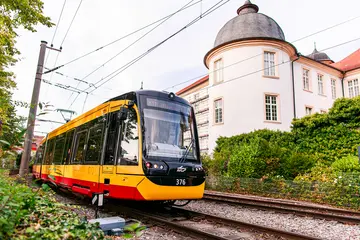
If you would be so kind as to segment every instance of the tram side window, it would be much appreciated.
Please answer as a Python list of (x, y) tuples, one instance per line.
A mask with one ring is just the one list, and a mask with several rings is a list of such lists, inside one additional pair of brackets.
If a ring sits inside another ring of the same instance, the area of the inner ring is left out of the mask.
[(74, 129), (69, 131), (66, 134), (66, 140), (65, 144), (64, 153), (63, 160), (64, 158), (64, 164), (70, 164), (71, 149), (73, 140), (73, 138), (75, 130)]
[(127, 120), (125, 120), (122, 124), (122, 136), (121, 143), (119, 146), (118, 163), (121, 165), (138, 165), (138, 157), (139, 147), (138, 138), (139, 140), (138, 133), (137, 116), (136, 112), (134, 108), (130, 108), (129, 111)]
[(73, 163), (77, 164), (81, 164), (82, 160), (83, 162), (86, 146), (87, 129), (76, 134), (76, 138), (75, 142), (74, 151)]
[(35, 165), (41, 165), (42, 161), (43, 150), (43, 146), (41, 145), (40, 145), (37, 151), (36, 160)]
[(117, 134), (118, 130), (119, 122), (117, 119), (117, 113), (119, 112), (115, 112), (110, 114), (110, 123), (108, 131), (107, 144), (106, 142), (105, 152), (104, 165), (114, 165), (115, 155), (115, 147), (117, 139)]
[(52, 161), (53, 157), (54, 147), (55, 138), (51, 138), (53, 139), (48, 140), (46, 148), (46, 150), (44, 164), (46, 165), (50, 165)]
[(87, 144), (87, 150), (85, 158), (85, 162), (99, 162), (99, 160), (101, 156), (103, 141), (103, 128), (104, 124), (99, 124), (89, 129), (89, 138)]
[(63, 134), (58, 137), (57, 138), (55, 144), (54, 156), (53, 161), (54, 164), (62, 164), (63, 154), (64, 150), (65, 138), (64, 134)]

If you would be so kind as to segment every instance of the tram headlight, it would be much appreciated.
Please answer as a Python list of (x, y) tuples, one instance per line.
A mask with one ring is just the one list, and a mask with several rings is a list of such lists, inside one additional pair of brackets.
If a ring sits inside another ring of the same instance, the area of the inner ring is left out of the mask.
[(203, 167), (201, 166), (195, 166), (195, 170), (196, 172), (201, 171), (203, 171)]
[(146, 168), (148, 172), (149, 170), (149, 173), (154, 173), (158, 172), (159, 173), (163, 173), (167, 171), (168, 169), (167, 165), (165, 163), (159, 162), (153, 163), (155, 162), (147, 162), (146, 160), (145, 165)]

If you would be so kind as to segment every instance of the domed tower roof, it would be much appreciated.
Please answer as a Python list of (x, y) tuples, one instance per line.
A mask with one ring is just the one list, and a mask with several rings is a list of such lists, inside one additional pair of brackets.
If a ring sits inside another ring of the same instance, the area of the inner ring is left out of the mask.
[(269, 38), (273, 39), (286, 40), (283, 32), (279, 25), (271, 18), (265, 15), (257, 12), (259, 9), (257, 5), (251, 3), (250, 0), (246, 0), (244, 4), (237, 11), (238, 16), (235, 17), (229, 21), (222, 27), (217, 36), (215, 41), (214, 48), (226, 43), (234, 41), (252, 38)]
[(319, 52), (316, 48), (316, 46), (315, 46), (313, 51), (310, 55), (306, 56), (314, 60), (321, 62), (328, 62), (328, 61), (333, 63), (333, 62), (326, 53), (322, 52)]

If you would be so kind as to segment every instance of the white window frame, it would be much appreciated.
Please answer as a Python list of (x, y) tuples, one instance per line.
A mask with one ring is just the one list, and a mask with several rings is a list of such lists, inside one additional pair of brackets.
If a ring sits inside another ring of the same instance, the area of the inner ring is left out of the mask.
[[(280, 122), (280, 101), (279, 94), (269, 93), (265, 93), (264, 96), (264, 112), (265, 116), (264, 117), (266, 122)], [(270, 101), (268, 103), (268, 96)], [(273, 101), (275, 98), (275, 104)], [(274, 108), (275, 110), (275, 115), (274, 112)]]
[[(303, 83), (303, 90), (307, 91), (311, 91), (310, 88), (310, 70), (306, 68), (303, 68), (303, 74), (302, 72), (303, 76), (302, 75)], [(307, 73), (307, 75), (304, 74)]]
[(317, 74), (318, 86), (318, 94), (321, 95), (325, 95), (324, 88), (324, 75), (319, 73)]
[(352, 98), (360, 95), (359, 90), (359, 80), (357, 79), (351, 79), (353, 80), (348, 80), (348, 86), (349, 98)]
[[(214, 121), (215, 126), (216, 125), (225, 123), (224, 122), (224, 101), (222, 97), (214, 99), (213, 103), (214, 109), (214, 113), (213, 111), (214, 117), (213, 116)], [(221, 102), (221, 106), (219, 107), (217, 106), (217, 102)], [(221, 111), (220, 114), (217, 112)], [(219, 119), (217, 119), (218, 117), (219, 115)]]
[(305, 115), (309, 115), (313, 114), (313, 107), (311, 106), (305, 106)]
[(277, 73), (276, 72), (276, 52), (272, 51), (270, 51), (264, 50), (263, 56), (264, 70), (264, 76), (267, 77), (276, 77)]
[(214, 61), (214, 70), (213, 74), (214, 78), (214, 83), (216, 84), (222, 82), (223, 82), (223, 60), (224, 59), (220, 58)]
[(337, 92), (336, 85), (337, 81), (335, 80), (337, 79), (331, 78), (331, 88), (332, 98), (335, 99), (336, 99)]

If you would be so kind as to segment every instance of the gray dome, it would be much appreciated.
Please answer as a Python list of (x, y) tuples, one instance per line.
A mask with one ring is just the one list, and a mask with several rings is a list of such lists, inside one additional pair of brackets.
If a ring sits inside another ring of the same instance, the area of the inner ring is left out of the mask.
[(271, 18), (265, 15), (258, 12), (258, 5), (253, 4), (248, 0), (237, 10), (238, 15), (226, 23), (219, 32), (215, 41), (214, 48), (225, 43), (237, 40), (252, 38), (270, 38), (282, 40), (286, 40), (283, 32), (279, 25)]
[(321, 61), (332, 61), (326, 53), (317, 51), (316, 47), (315, 47), (313, 52), (309, 55), (307, 57), (314, 59), (312, 60)]

